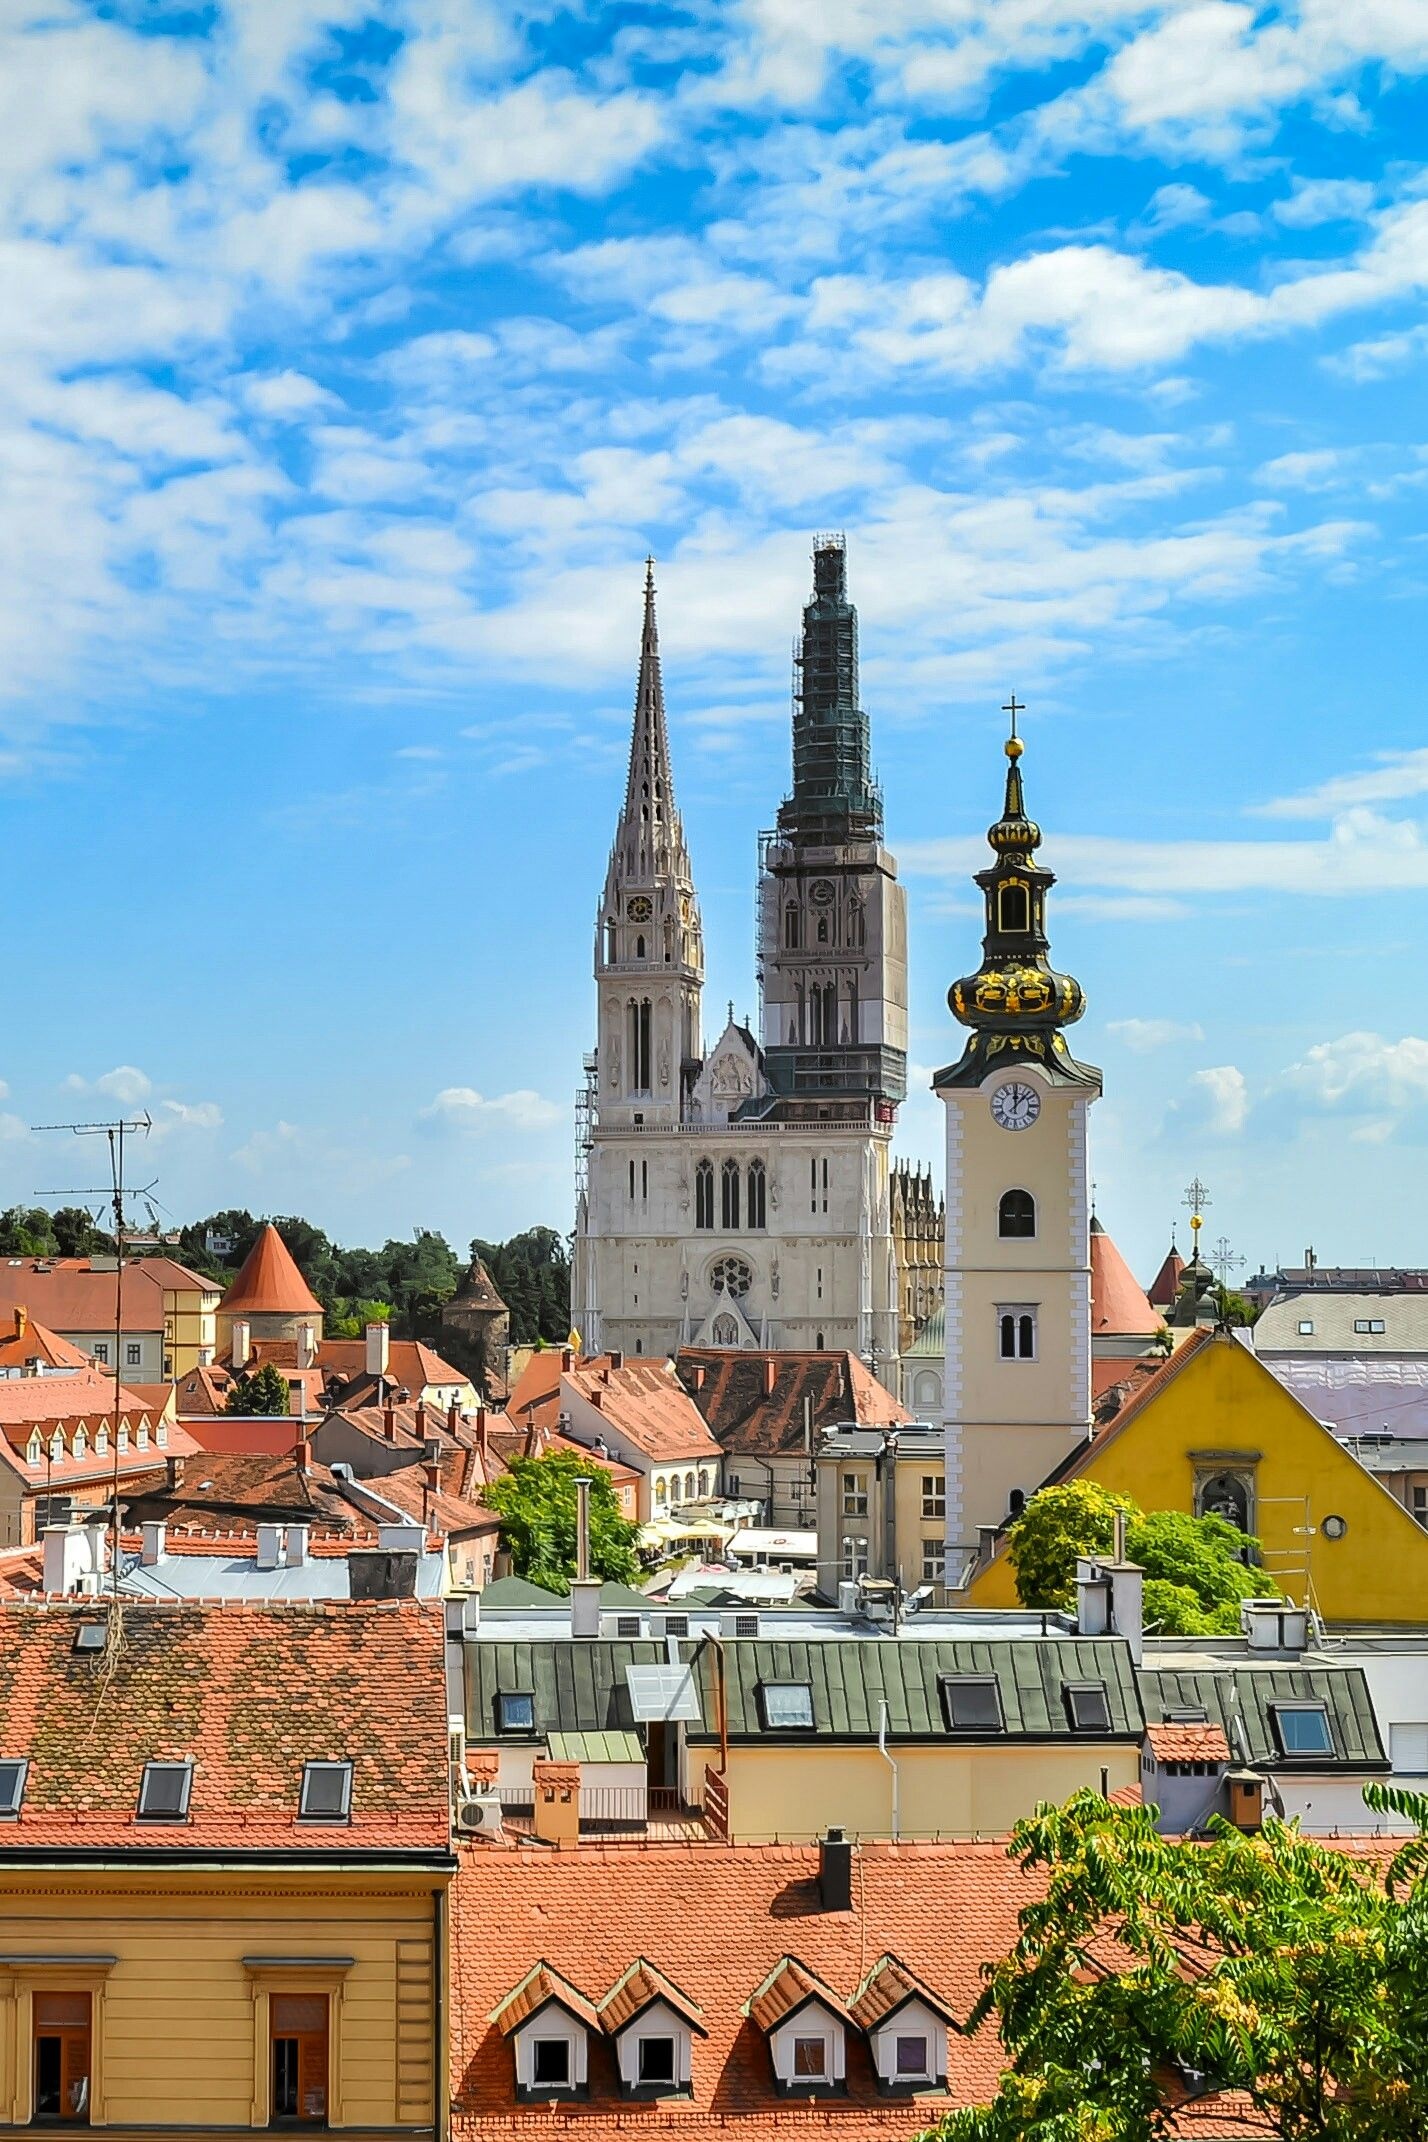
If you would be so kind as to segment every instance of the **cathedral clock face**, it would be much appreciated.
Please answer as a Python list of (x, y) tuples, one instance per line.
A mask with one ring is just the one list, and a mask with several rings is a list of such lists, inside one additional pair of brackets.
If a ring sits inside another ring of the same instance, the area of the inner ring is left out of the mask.
[(1026, 1082), (1014, 1080), (1002, 1083), (993, 1090), (990, 1099), (991, 1114), (998, 1126), (1008, 1131), (1019, 1131), (1031, 1127), (1038, 1119), (1041, 1103), (1037, 1088)]
[(627, 902), (627, 915), (632, 922), (648, 922), (652, 915), (652, 902), (647, 896), (634, 896)]
[(835, 888), (833, 882), (827, 879), (818, 879), (811, 884), (809, 896), (811, 901), (815, 906), (826, 906), (831, 904), (835, 897)]

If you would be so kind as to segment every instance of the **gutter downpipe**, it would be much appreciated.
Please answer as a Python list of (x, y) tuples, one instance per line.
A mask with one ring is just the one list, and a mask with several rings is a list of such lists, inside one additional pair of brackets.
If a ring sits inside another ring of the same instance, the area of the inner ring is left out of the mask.
[(891, 1835), (894, 1842), (900, 1839), (900, 1801), (898, 1764), (888, 1750), (886, 1742), (889, 1712), (886, 1699), (881, 1699), (879, 1706), (878, 1752), (888, 1764), (892, 1772)]

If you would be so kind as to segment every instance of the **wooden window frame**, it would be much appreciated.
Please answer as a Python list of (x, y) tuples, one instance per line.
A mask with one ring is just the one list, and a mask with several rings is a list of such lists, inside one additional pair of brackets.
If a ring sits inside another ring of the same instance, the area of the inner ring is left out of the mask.
[(244, 1957), (253, 2003), (253, 2038), (254, 2078), (250, 2125), (254, 2128), (269, 2128), (273, 2125), (271, 1996), (275, 1993), (326, 1996), (328, 2000), (328, 2075), (326, 2119), (319, 2123), (297, 2123), (326, 2129), (345, 2125), (341, 2086), (341, 2004), (347, 1976), (356, 1960), (349, 1957)]
[(90, 2080), (87, 2126), (105, 2125), (105, 2104), (103, 2090), (104, 1994), (108, 1977), (118, 1958), (77, 1953), (46, 1956), (0, 1956), (0, 2003), (9, 2004), (11, 2012), (0, 2024), (9, 2041), (12, 2085), (9, 2106), (9, 2125), (33, 2126), (35, 2055), (34, 1997), (36, 1993), (88, 1993), (91, 2003)]

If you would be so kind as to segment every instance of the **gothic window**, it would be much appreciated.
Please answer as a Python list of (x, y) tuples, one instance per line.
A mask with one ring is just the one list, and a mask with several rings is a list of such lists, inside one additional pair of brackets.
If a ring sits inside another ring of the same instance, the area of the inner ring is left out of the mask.
[(629, 1001), (630, 1057), (631, 1089), (638, 1092), (650, 1091), (651, 1047), (651, 1004), (649, 999), (633, 1000)]
[(733, 1300), (743, 1299), (748, 1293), (752, 1284), (752, 1269), (744, 1259), (734, 1256), (727, 1256), (716, 1260), (709, 1275), (711, 1288), (715, 1294), (723, 1293)]
[(724, 1162), (721, 1172), (721, 1225), (725, 1231), (737, 1231), (740, 1226), (740, 1171), (738, 1163), (731, 1158)]
[(1035, 1358), (1035, 1311), (1030, 1309), (1003, 1309), (998, 1313), (999, 1355), (1004, 1360), (1029, 1360)]
[(617, 956), (617, 940), (616, 925), (613, 918), (607, 918), (605, 925), (605, 957), (608, 964), (615, 963)]
[(784, 908), (784, 944), (787, 949), (799, 949), (801, 942), (801, 923), (800, 910), (795, 902), (789, 901)]
[(666, 962), (671, 962), (674, 952), (674, 925), (672, 919), (667, 919), (664, 924), (664, 957)]
[(851, 945), (857, 949), (864, 948), (866, 941), (865, 912), (861, 902), (855, 896), (850, 905), (849, 920), (849, 936)]
[(763, 1229), (766, 1225), (766, 1173), (763, 1161), (756, 1159), (749, 1164), (747, 1184), (747, 1218), (749, 1229)]
[(826, 945), (829, 941), (829, 921), (827, 915), (820, 915), (817, 920), (817, 942), (821, 945)]
[(1196, 1482), (1195, 1499), (1196, 1514), (1221, 1517), (1246, 1534), (1251, 1531), (1252, 1493), (1252, 1477), (1241, 1473), (1222, 1471), (1200, 1477)]
[(712, 1327), (713, 1344), (718, 1347), (737, 1347), (739, 1340), (739, 1328), (736, 1318), (727, 1314), (721, 1314), (714, 1319)]
[(696, 1228), (703, 1230), (712, 1230), (714, 1226), (714, 1176), (712, 1164), (708, 1159), (701, 1159), (697, 1165), (695, 1173), (695, 1210)]
[(1003, 1192), (998, 1207), (998, 1231), (1001, 1238), (1034, 1238), (1036, 1231), (1036, 1213), (1034, 1196), (1024, 1189), (1014, 1188)]
[(693, 1501), (695, 1496), (695, 1475), (690, 1472), (685, 1474), (684, 1483), (684, 1498), (688, 1501)]
[(810, 1212), (828, 1212), (829, 1164), (827, 1159), (811, 1158), (810, 1163)]
[(630, 1200), (633, 1201), (635, 1196), (635, 1163), (632, 1158), (628, 1163), (628, 1192)]
[(1028, 889), (1021, 880), (1011, 880), (1000, 885), (998, 897), (998, 926), (1001, 932), (1009, 934), (1025, 934), (1029, 924), (1029, 908)]
[(646, 941), (643, 934), (638, 934), (636, 940), (636, 958), (643, 961), (646, 957)]

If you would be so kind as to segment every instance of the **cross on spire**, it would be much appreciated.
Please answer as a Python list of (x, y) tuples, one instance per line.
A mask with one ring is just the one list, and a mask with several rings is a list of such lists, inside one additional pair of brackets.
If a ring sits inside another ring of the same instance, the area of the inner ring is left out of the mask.
[(1017, 736), (1016, 720), (1019, 713), (1026, 710), (1025, 703), (1019, 702), (1014, 690), (1008, 702), (1003, 705), (1002, 710), (1010, 716), (1010, 736), (1014, 741)]

